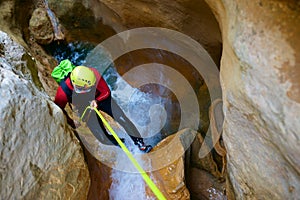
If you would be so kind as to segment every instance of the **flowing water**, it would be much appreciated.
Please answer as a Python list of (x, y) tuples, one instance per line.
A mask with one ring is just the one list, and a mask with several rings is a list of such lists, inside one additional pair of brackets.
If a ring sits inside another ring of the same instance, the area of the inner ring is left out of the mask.
[[(155, 199), (148, 196), (147, 195), (145, 190), (146, 186), (146, 185), (142, 177), (139, 173), (130, 173), (121, 171), (114, 169), (113, 168), (111, 176), (112, 182), (109, 192), (110, 199), (114, 199), (116, 200), (120, 199), (125, 200), (136, 200), (134, 199), (140, 200), (138, 199), (150, 200)], [(123, 154), (119, 154), (117, 155), (117, 159), (116, 168), (134, 168), (133, 166), (124, 153)], [(137, 152), (140, 151), (133, 147), (133, 144), (129, 145), (126, 143), (127, 146), (129, 146), (130, 150), (134, 152)], [(139, 163), (142, 167), (147, 163), (143, 163), (139, 162)]]

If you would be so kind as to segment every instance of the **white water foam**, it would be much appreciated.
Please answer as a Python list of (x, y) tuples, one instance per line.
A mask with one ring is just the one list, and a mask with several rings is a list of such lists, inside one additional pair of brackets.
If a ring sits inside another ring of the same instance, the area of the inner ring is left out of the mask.
[[(125, 172), (114, 169), (113, 168), (111, 176), (112, 182), (111, 186), (109, 190), (109, 198), (113, 200), (138, 200), (142, 199), (149, 200), (155, 199), (152, 197), (147, 196), (146, 191), (145, 191), (147, 186), (146, 185), (141, 175), (135, 170), (137, 172)], [(132, 164), (123, 152), (117, 155), (117, 164), (116, 162), (117, 167), (115, 168), (123, 168), (127, 169), (130, 168), (134, 168), (133, 164)], [(140, 160), (139, 163), (143, 168), (144, 163), (143, 163)], [(140, 151), (135, 147), (131, 147), (137, 149), (134, 151)]]
[[(159, 123), (166, 121), (166, 114), (162, 108), (164, 103), (164, 99), (158, 97), (154, 98), (149, 94), (144, 93), (135, 88), (132, 87), (125, 81), (121, 77), (117, 75), (118, 78), (116, 84), (117, 87), (112, 90), (112, 95), (128, 117), (137, 127), (146, 144), (156, 145), (161, 139), (160, 129), (163, 126)], [(112, 175), (111, 173), (112, 183), (109, 191), (110, 199), (120, 200), (118, 199), (127, 200), (138, 200), (143, 199), (150, 200), (155, 198), (147, 196), (145, 189), (147, 186), (141, 175), (135, 170), (133, 165), (123, 152), (117, 155), (117, 161), (115, 169), (112, 169)], [(134, 145), (132, 141), (126, 139), (126, 145), (133, 154), (142, 152)], [(150, 164), (151, 163), (143, 163), (141, 160), (137, 160), (143, 169), (146, 164), (148, 169)], [(137, 173), (123, 172), (116, 169), (129, 169), (129, 168)], [(152, 126), (147, 126), (150, 122)], [(151, 132), (153, 129), (155, 133)]]

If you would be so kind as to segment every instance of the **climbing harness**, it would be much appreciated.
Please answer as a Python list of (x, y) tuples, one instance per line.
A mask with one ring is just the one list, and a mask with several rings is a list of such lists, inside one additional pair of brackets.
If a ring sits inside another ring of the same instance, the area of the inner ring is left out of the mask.
[(119, 145), (125, 153), (132, 163), (140, 173), (144, 180), (159, 200), (166, 200), (166, 198), (164, 196), (147, 174), (139, 164), (132, 154), (124, 144), (103, 116), (98, 110), (93, 107), (89, 106), (87, 106), (82, 115), (80, 119), (83, 120), (85, 114), (88, 109), (93, 110), (96, 112), (96, 113), (100, 118), (105, 126), (110, 132), (118, 143)]

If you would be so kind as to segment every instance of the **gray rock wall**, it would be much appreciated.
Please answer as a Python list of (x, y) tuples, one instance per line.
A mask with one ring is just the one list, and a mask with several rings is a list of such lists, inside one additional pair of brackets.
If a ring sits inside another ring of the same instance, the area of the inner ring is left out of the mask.
[(32, 80), (31, 71), (28, 69), (35, 66), (27, 66), (29, 62), (26, 58), (30, 57), (22, 46), (15, 42), (5, 32), (0, 32), (0, 93), (1, 97), (0, 110), (0, 182), (0, 195), (2, 199), (86, 199), (89, 186), (89, 175), (79, 143), (79, 142), (67, 125), (62, 112), (49, 98), (46, 94), (40, 91), (35, 85)]

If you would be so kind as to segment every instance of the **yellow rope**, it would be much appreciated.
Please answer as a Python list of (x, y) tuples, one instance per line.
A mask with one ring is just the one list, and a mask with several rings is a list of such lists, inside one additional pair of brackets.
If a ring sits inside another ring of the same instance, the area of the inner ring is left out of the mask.
[(126, 154), (133, 164), (134, 165), (150, 188), (159, 200), (166, 200), (166, 198), (164, 196), (154, 183), (143, 169), (139, 164), (132, 154), (128, 149), (123, 143), (115, 132), (109, 124), (98, 110), (93, 108), (90, 106), (88, 106), (85, 110), (81, 117), (81, 121), (87, 110), (88, 109), (94, 110), (101, 119), (103, 123), (113, 136), (116, 140), (122, 149)]

